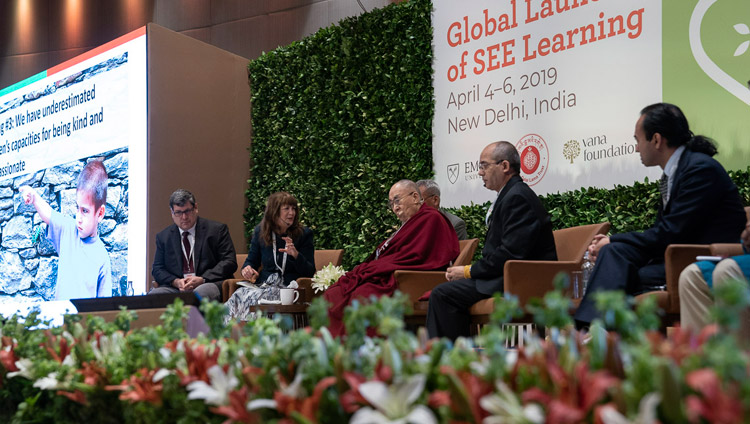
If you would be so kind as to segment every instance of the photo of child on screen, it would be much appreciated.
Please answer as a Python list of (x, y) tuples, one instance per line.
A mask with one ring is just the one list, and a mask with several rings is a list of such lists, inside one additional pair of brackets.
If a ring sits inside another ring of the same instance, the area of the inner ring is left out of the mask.
[(110, 259), (103, 243), (98, 235), (98, 225), (104, 217), (107, 192), (108, 176), (102, 161), (94, 159), (85, 165), (79, 176), (76, 192), (76, 218), (65, 216), (54, 210), (31, 186), (23, 186), (19, 189), (25, 203), (33, 205), (42, 220), (48, 224), (47, 237), (54, 247), (59, 257), (55, 300), (62, 300), (81, 298), (106, 297), (112, 296), (111, 268)]

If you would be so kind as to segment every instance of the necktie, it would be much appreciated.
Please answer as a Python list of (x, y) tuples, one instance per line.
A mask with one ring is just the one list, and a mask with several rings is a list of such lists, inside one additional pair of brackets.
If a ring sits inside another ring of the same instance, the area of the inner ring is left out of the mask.
[(659, 191), (661, 195), (663, 207), (666, 207), (668, 200), (668, 177), (664, 172), (659, 182)]
[(182, 234), (182, 241), (184, 249), (184, 253), (185, 255), (183, 263), (183, 272), (187, 274), (188, 273), (194, 273), (194, 269), (193, 258), (191, 254), (191, 246), (188, 237), (189, 232), (185, 230)]

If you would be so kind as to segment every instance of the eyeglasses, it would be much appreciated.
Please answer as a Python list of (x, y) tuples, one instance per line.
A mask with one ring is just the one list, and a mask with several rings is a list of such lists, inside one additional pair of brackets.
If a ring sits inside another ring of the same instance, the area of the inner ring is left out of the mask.
[(478, 169), (481, 171), (486, 171), (490, 166), (499, 164), (506, 160), (507, 159), (502, 159), (493, 163), (481, 162), (479, 163)]
[[(404, 199), (397, 197), (399, 196), (394, 196), (394, 198), (393, 199), (388, 201), (388, 205), (389, 209), (393, 209), (394, 206), (399, 205), (400, 205), (400, 201)], [(416, 191), (413, 191), (403, 197), (405, 198), (412, 195), (416, 193)]]
[(180, 211), (178, 211), (172, 210), (172, 215), (179, 218), (183, 216), (187, 216), (191, 214), (194, 210), (194, 208), (191, 208)]

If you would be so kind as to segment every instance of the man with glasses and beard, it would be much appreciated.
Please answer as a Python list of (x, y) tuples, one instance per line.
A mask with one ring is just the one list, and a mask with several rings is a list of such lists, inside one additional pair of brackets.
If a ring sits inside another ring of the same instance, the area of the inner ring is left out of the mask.
[(493, 142), (484, 148), (480, 156), (479, 173), (486, 188), (499, 193), (486, 215), (487, 233), (481, 259), (469, 266), (454, 266), (447, 269), (446, 274), (447, 281), (434, 289), (429, 296), (427, 327), (430, 337), (446, 337), (453, 340), (460, 336), (469, 336), (470, 313), (469, 308), (478, 301), (491, 297), (494, 293), (503, 291), (503, 267), (507, 260), (557, 260), (550, 218), (537, 196), (520, 177), (520, 157), (515, 147), (507, 141)]
[(186, 190), (178, 189), (170, 196), (169, 205), (174, 223), (156, 235), (156, 251), (151, 274), (160, 286), (151, 290), (148, 294), (175, 293), (185, 291), (193, 291), (201, 297), (213, 300), (221, 300), (221, 285), (224, 280), (232, 277), (237, 268), (236, 254), (227, 225), (198, 217), (198, 208), (193, 194)]

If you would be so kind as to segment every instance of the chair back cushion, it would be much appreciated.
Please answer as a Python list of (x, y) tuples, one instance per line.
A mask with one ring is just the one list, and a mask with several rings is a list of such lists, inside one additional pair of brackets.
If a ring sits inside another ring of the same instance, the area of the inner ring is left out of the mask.
[(479, 240), (478, 238), (471, 238), (473, 239), (459, 240), (459, 253), (452, 265), (459, 266), (471, 265), (472, 259), (476, 250), (478, 246)]
[(584, 254), (591, 241), (596, 234), (606, 234), (609, 230), (610, 224), (606, 222), (604, 223), (586, 225), (555, 230), (553, 234), (555, 241), (557, 256), (559, 261), (570, 261), (581, 262)]
[(247, 257), (247, 254), (237, 254), (236, 257), (238, 267), (234, 274), (234, 279), (244, 279), (241, 273), (242, 268), (245, 261)]
[(331, 263), (335, 266), (340, 266), (343, 261), (343, 257), (344, 249), (334, 249), (332, 250), (315, 250), (315, 262), (316, 270), (319, 270), (330, 263)]

